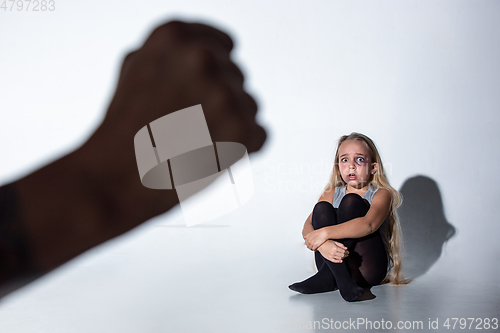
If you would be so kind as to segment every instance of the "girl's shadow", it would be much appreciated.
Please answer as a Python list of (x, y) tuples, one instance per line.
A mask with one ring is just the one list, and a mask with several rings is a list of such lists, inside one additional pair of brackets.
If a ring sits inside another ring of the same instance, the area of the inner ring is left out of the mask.
[(441, 195), (438, 186), (435, 181), (430, 178), (423, 176), (417, 176), (409, 179), (404, 183), (400, 191), (403, 196), (403, 203), (398, 210), (398, 213), (401, 225), (403, 238), (403, 277), (413, 279), (426, 273), (439, 258), (444, 244), (455, 235), (456, 231), (454, 227), (446, 220)]

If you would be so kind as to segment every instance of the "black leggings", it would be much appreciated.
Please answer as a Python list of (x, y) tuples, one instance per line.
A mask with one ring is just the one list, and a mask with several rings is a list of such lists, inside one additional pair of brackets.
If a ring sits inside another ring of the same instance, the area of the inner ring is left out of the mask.
[[(367, 287), (380, 284), (386, 276), (388, 267), (388, 259), (384, 244), (378, 229), (373, 233), (364, 237), (355, 239), (343, 239), (337, 240), (345, 245), (349, 251), (349, 256), (344, 260), (352, 277), (359, 286)], [(357, 194), (351, 193), (345, 195), (337, 209), (333, 207), (331, 203), (324, 201), (320, 201), (315, 205), (312, 216), (312, 224), (315, 230), (328, 226), (337, 225), (355, 218), (364, 216), (371, 205)], [(324, 260), (319, 252), (315, 252), (315, 257), (316, 265), (319, 270), (324, 263)]]

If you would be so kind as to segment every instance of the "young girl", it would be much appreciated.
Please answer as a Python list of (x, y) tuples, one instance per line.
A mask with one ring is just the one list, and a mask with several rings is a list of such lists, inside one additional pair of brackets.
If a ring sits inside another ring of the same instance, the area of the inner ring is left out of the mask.
[(389, 183), (385, 174), (380, 156), (372, 140), (363, 134), (352, 133), (341, 137), (338, 143), (333, 170), (329, 182), (310, 215), (305, 222), (302, 233), (307, 247), (315, 253), (315, 260), (318, 272), (307, 280), (290, 285), (289, 288), (300, 293), (308, 294), (332, 291), (338, 288), (342, 297), (347, 301), (355, 301), (364, 293), (364, 288), (388, 282), (395, 284), (402, 284), (406, 283), (401, 274), (401, 265), (399, 224), (396, 214), (396, 209), (401, 203), (401, 196)]

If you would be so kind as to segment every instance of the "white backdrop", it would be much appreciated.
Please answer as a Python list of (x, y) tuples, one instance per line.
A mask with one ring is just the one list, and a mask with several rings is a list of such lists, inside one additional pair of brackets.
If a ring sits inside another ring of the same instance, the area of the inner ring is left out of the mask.
[[(356, 131), (369, 135), (378, 146), (394, 187), (399, 190), (407, 180), (420, 174), (437, 183), (445, 220), (455, 228), (455, 234), (446, 244), (438, 260), (426, 274), (445, 279), (477, 279), (499, 290), (499, 268), (500, 247), (497, 239), (500, 227), (495, 207), (499, 198), (500, 92), (500, 3), (496, 1), (260, 1), (214, 0), (202, 1), (94, 1), (74, 2), (55, 0), (55, 12), (9, 11), (0, 10), (0, 153), (0, 184), (12, 180), (66, 152), (86, 138), (103, 116), (115, 85), (118, 69), (125, 53), (138, 46), (155, 26), (173, 18), (212, 24), (230, 34), (236, 43), (233, 58), (246, 75), (246, 86), (260, 104), (259, 119), (268, 130), (269, 138), (262, 152), (251, 156), (256, 186), (255, 196), (250, 204), (212, 224), (227, 225), (230, 238), (240, 235), (238, 225), (254, 229), (258, 241), (248, 245), (248, 252), (274, 242), (297, 245), (301, 243), (300, 230), (328, 178), (336, 142), (341, 135)], [(0, 308), (1, 323), (11, 321), (11, 330), (19, 326), (22, 310), (51, 280), (10, 296)], [(143, 250), (151, 244), (138, 241), (154, 233), (153, 225), (182, 224), (182, 217), (176, 209), (107, 247), (141, 244)], [(87, 256), (99, 261), (108, 247)], [(432, 225), (424, 224), (423, 235), (432, 235)], [(19, 306), (16, 317), (8, 314), (9, 306)], [(50, 276), (72, 274), (70, 268)], [(171, 233), (182, 232), (180, 227), (168, 229)], [(289, 276), (289, 282), (300, 279), (299, 275)]]

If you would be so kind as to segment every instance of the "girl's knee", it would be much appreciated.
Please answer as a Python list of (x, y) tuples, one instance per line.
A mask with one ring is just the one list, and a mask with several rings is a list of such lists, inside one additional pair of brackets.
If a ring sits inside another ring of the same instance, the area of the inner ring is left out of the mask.
[(350, 194), (346, 194), (340, 203), (337, 212), (337, 216), (340, 224), (342, 223), (355, 218), (363, 216), (368, 212), (370, 205), (367, 201), (360, 196), (351, 192)]
[(335, 210), (330, 202), (324, 201), (319, 201), (315, 206), (313, 210), (312, 223), (314, 230), (319, 229), (334, 224), (336, 220)]
[(347, 194), (343, 197), (341, 202), (346, 201), (351, 201), (355, 202), (360, 201), (358, 202), (363, 202), (364, 200), (361, 196), (355, 193), (350, 193), (348, 194)]
[(350, 208), (358, 207), (361, 208), (369, 208), (369, 204), (367, 200), (362, 198), (361, 196), (355, 193), (349, 193), (344, 196), (341, 201), (339, 205), (339, 208), (343, 206), (347, 206)]
[(313, 211), (321, 210), (319, 211), (327, 210), (331, 210), (329, 209), (333, 208), (332, 204), (327, 201), (319, 201), (314, 207)]

